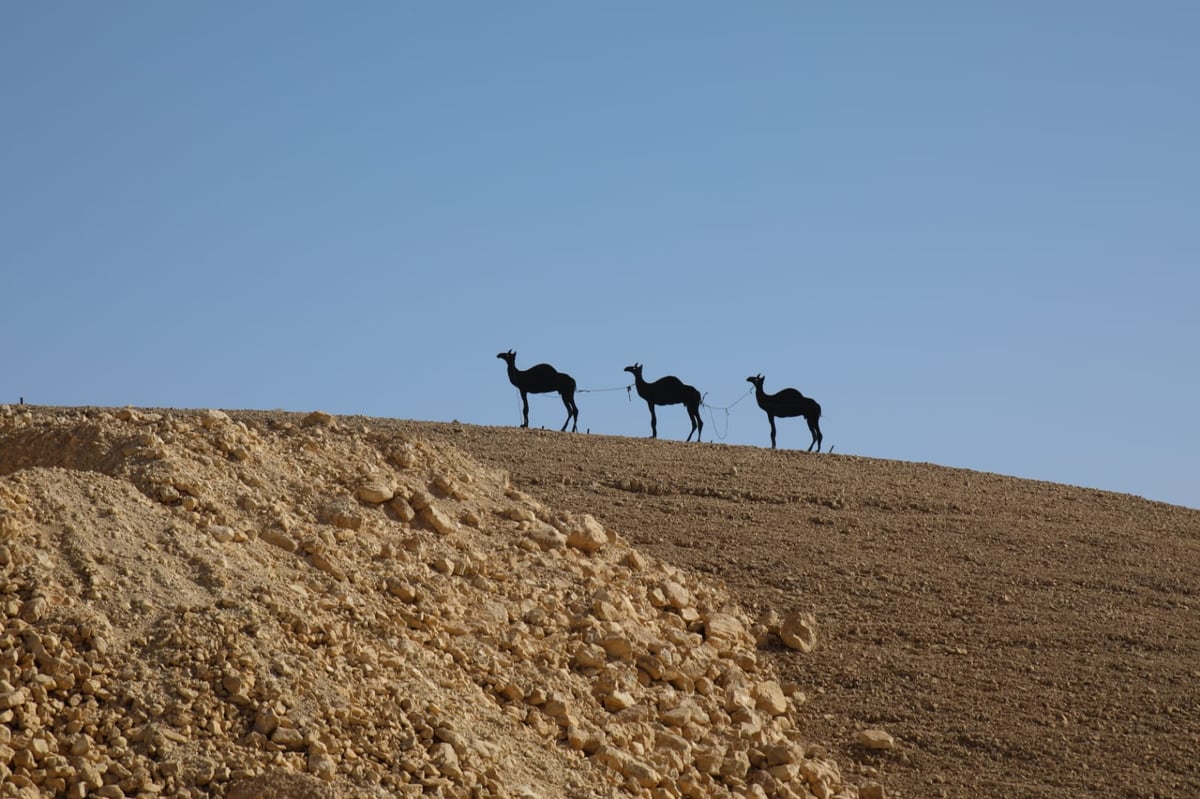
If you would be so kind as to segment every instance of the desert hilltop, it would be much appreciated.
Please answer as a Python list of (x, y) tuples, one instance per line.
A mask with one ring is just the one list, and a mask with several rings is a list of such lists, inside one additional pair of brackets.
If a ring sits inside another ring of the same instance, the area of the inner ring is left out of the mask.
[(923, 465), (800, 452), (309, 413), (52, 407), (0, 406), (0, 565), (4, 614), (0, 650), (0, 796), (90, 797), (785, 797), (1049, 796), (1103, 790), (1130, 796), (1185, 796), (1200, 793), (1200, 712), (1192, 696), (1200, 661), (1200, 512), (1116, 494)]

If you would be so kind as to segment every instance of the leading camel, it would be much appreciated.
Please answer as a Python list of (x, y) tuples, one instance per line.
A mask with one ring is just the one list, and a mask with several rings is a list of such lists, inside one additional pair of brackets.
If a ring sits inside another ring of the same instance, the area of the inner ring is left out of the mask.
[(507, 362), (507, 373), (511, 383), (519, 389), (523, 405), (523, 418), (522, 429), (529, 426), (529, 406), (527, 397), (528, 393), (543, 393), (558, 392), (569, 414), (561, 430), (565, 431), (568, 424), (572, 424), (572, 433), (577, 431), (578, 408), (575, 404), (574, 397), (576, 382), (570, 375), (558, 371), (549, 364), (538, 364), (526, 370), (518, 370), (515, 365), (516, 352), (511, 350), (499, 353), (496, 357)]

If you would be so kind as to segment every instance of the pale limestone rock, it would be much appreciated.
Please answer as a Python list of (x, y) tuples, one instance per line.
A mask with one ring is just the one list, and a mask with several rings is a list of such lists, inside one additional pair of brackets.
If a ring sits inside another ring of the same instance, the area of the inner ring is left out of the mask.
[(725, 690), (725, 696), (724, 709), (732, 714), (740, 710), (749, 710), (755, 707), (756, 702), (753, 696), (745, 685), (740, 682), (736, 682), (727, 686)]
[(817, 642), (817, 627), (815, 617), (810, 613), (789, 613), (781, 622), (778, 636), (787, 647), (807, 653), (813, 651)]
[(663, 680), (667, 675), (667, 668), (659, 657), (646, 653), (637, 656), (635, 660), (637, 667), (647, 675), (652, 680)]
[(298, 547), (296, 540), (290, 535), (282, 530), (274, 528), (270, 528), (260, 532), (259, 538), (264, 541), (282, 549), (288, 552), (295, 552)]
[(655, 734), (655, 748), (660, 749), (664, 749), (684, 753), (690, 753), (693, 745), (685, 738), (665, 730), (658, 730)]
[(297, 729), (293, 727), (278, 727), (270, 737), (271, 741), (289, 750), (296, 751), (302, 751), (305, 747), (304, 735)]
[(318, 751), (309, 754), (307, 762), (308, 773), (309, 773), (325, 781), (331, 781), (335, 778), (337, 770), (335, 760), (327, 753)]
[(417, 601), (419, 595), (417, 588), (407, 581), (398, 577), (388, 577), (386, 580), (386, 589), (388, 593), (407, 603), (413, 603)]
[(22, 620), (31, 623), (36, 623), (44, 618), (49, 609), (49, 603), (45, 597), (38, 596), (30, 599), (22, 603), (19, 614)]
[(644, 788), (649, 788), (657, 785), (662, 778), (655, 769), (627, 752), (611, 746), (605, 746), (596, 753), (595, 760), (619, 773), (623, 776), (632, 779)]
[(886, 799), (887, 795), (884, 787), (880, 782), (870, 781), (860, 786), (859, 791), (859, 799)]
[(589, 514), (584, 514), (567, 530), (567, 545), (585, 552), (593, 553), (598, 551), (608, 544), (608, 535), (602, 526)]
[(705, 638), (721, 652), (743, 644), (748, 643), (748, 634), (745, 627), (740, 620), (730, 614), (717, 612), (711, 613), (704, 617)]
[(537, 515), (529, 508), (520, 506), (516, 506), (508, 509), (505, 514), (510, 520), (518, 522), (533, 522), (537, 521)]
[(599, 751), (604, 744), (603, 736), (593, 731), (586, 730), (576, 726), (570, 726), (567, 731), (567, 739), (570, 746), (576, 750), (580, 750), (589, 755), (593, 755)]
[(259, 707), (255, 714), (254, 731), (264, 736), (269, 736), (279, 727), (280, 717), (273, 707)]
[(803, 751), (798, 751), (792, 744), (774, 744), (765, 749), (764, 754), (770, 766), (793, 764), (802, 759)]
[(424, 510), (432, 505), (433, 499), (431, 495), (422, 490), (416, 490), (411, 492), (408, 501), (415, 510), (419, 512)]
[(448, 536), (454, 534), (458, 529), (457, 523), (438, 508), (432, 504), (427, 504), (420, 512), (422, 519), (435, 531), (444, 536)]
[(438, 491), (444, 495), (460, 501), (464, 501), (470, 498), (470, 494), (460, 483), (449, 476), (444, 474), (437, 474), (433, 480), (433, 484)]
[(304, 427), (322, 426), (323, 427), (333, 425), (334, 417), (330, 414), (323, 411), (313, 411), (307, 415), (302, 419), (301, 424)]
[(633, 646), (629, 639), (622, 635), (616, 634), (611, 634), (601, 639), (599, 644), (604, 650), (610, 658), (624, 661), (629, 660), (633, 657)]
[(411, 522), (416, 516), (416, 512), (414, 509), (404, 497), (397, 495), (388, 503), (389, 508), (393, 511), (400, 522), (407, 524)]
[(491, 634), (495, 634), (509, 624), (511, 620), (508, 609), (503, 603), (492, 600), (485, 600), (477, 606), (473, 608), (475, 617), (481, 622), (483, 630)]
[(866, 729), (858, 732), (857, 737), (858, 743), (865, 748), (874, 751), (887, 751), (895, 748), (896, 744), (894, 737), (890, 734), (883, 730), (877, 729)]
[(676, 610), (681, 610), (692, 605), (692, 600), (689, 590), (674, 580), (667, 580), (660, 584), (660, 588), (664, 597), (666, 602), (666, 606)]
[(395, 496), (395, 492), (392, 486), (381, 480), (371, 480), (358, 486), (355, 492), (355, 496), (358, 500), (372, 504), (382, 504), (391, 501)]
[(222, 427), (230, 423), (230, 418), (227, 414), (219, 410), (213, 409), (207, 409), (198, 412), (198, 420), (201, 426), (208, 429), (212, 429)]
[(801, 774), (808, 783), (811, 791), (818, 796), (832, 797), (835, 792), (835, 787), (841, 785), (842, 781), (840, 772), (832, 762), (816, 758), (804, 760), (800, 765)]
[(529, 532), (529, 538), (543, 550), (562, 549), (567, 545), (567, 536), (549, 524), (538, 522), (534, 522)]
[(779, 683), (773, 680), (761, 681), (755, 686), (754, 693), (758, 709), (772, 716), (778, 716), (784, 714), (787, 709), (787, 700)]
[(706, 719), (708, 717), (693, 703), (684, 703), (677, 707), (662, 712), (659, 717), (661, 722), (668, 726), (681, 729), (699, 720), (701, 716)]
[(318, 550), (313, 552), (309, 555), (309, 559), (313, 566), (339, 580), (346, 580), (346, 573), (334, 557), (322, 550)]
[(739, 750), (734, 750), (726, 753), (725, 757), (722, 759), (718, 768), (718, 773), (724, 777), (731, 777), (737, 779), (744, 779), (751, 766), (750, 760), (747, 752)]
[(409, 442), (402, 442), (389, 450), (387, 456), (394, 464), (403, 469), (408, 469), (415, 465), (418, 461), (418, 457), (416, 449)]
[(576, 649), (573, 656), (573, 663), (577, 668), (586, 669), (602, 669), (608, 662), (607, 654), (603, 648), (594, 644), (581, 643)]
[(606, 599), (597, 598), (593, 601), (592, 608), (592, 615), (597, 619), (603, 621), (613, 621), (618, 620), (620, 614), (616, 607)]
[(0, 692), (0, 710), (8, 710), (25, 704), (28, 700), (28, 694), (24, 688), (11, 689)]
[(626, 691), (617, 690), (607, 694), (604, 698), (604, 707), (611, 712), (617, 712), (632, 707), (637, 704), (636, 699)]
[(224, 525), (211, 525), (208, 529), (213, 539), (220, 543), (228, 543), (233, 541), (235, 537), (235, 532), (231, 527)]
[(571, 707), (569, 698), (561, 692), (555, 691), (549, 694), (541, 707), (543, 713), (554, 719), (561, 724), (565, 724), (571, 714)]

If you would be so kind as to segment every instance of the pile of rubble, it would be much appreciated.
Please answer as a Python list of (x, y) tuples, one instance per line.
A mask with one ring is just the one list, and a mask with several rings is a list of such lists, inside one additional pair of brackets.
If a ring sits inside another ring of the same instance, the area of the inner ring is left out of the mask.
[(275, 414), (234, 419), (219, 411), (59, 410), (9, 406), (0, 408), (0, 797), (401, 796), (494, 797), (880, 797), (883, 788), (844, 783), (838, 767), (802, 735), (801, 687), (781, 684), (755, 651), (768, 637), (810, 651), (816, 638), (811, 617), (786, 612), (754, 622), (714, 583), (643, 555), (580, 509), (549, 509), (453, 449), (374, 433), (366, 420)]

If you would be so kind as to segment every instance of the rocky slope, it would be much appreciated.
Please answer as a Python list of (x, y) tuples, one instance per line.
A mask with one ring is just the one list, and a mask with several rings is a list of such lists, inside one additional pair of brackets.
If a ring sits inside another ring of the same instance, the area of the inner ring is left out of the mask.
[[(379, 421), (310, 415), (11, 407), (0, 409), (0, 796), (457, 797), (883, 797), (870, 769), (845, 770), (807, 733), (806, 685), (782, 677), (767, 649), (784, 649), (804, 658), (817, 639), (804, 601), (783, 603), (758, 619), (716, 578), (631, 546), (626, 525), (589, 516), (589, 507), (517, 489), (499, 464), (482, 465), (445, 439)], [(884, 752), (893, 739), (879, 731), (861, 741)], [(647, 517), (634, 523), (648, 531), (662, 520)]]

